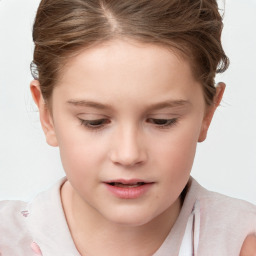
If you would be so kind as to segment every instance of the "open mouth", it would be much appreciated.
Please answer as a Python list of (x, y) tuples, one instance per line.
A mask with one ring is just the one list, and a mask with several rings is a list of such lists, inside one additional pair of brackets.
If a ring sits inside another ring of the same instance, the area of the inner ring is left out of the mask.
[(125, 184), (120, 182), (111, 182), (106, 184), (116, 187), (125, 188), (133, 188), (145, 185), (147, 183), (143, 182), (138, 182), (129, 184)]
[(151, 188), (154, 183), (155, 182), (145, 182), (141, 180), (134, 180), (136, 179), (130, 180), (125, 180), (121, 179), (119, 180), (111, 180), (104, 182), (106, 186), (107, 189), (115, 196), (122, 199), (133, 199), (138, 198), (145, 194)]

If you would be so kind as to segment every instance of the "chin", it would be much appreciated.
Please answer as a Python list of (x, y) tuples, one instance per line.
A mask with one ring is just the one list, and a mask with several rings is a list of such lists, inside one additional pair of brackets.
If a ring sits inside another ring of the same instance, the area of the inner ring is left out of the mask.
[(150, 215), (148, 212), (146, 213), (139, 212), (135, 210), (118, 211), (118, 210), (113, 213), (114, 214), (108, 214), (110, 215), (104, 217), (114, 224), (127, 227), (137, 227), (145, 225), (149, 223), (155, 219), (155, 216)]

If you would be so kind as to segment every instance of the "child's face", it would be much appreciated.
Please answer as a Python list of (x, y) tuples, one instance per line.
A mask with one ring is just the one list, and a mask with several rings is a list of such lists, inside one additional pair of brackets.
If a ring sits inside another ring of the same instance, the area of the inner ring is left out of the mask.
[(171, 51), (163, 47), (140, 43), (120, 41), (112, 41), (84, 51), (69, 61), (63, 70), (63, 74), (53, 92), (52, 99), (52, 116), (41, 106), (41, 117), (46, 136), (49, 144), (59, 146), (64, 169), (77, 197), (84, 206), (95, 214), (113, 222), (131, 225), (141, 225), (149, 222), (164, 212), (174, 211), (180, 194), (189, 178), (198, 140), (203, 140), (211, 117), (205, 115), (206, 109), (202, 89), (199, 83), (194, 79), (188, 62)]

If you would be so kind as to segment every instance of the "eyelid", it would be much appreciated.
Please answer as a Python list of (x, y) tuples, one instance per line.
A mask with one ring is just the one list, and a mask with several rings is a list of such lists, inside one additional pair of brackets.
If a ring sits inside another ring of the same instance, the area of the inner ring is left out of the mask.
[(170, 113), (170, 111), (166, 112), (160, 111), (162, 112), (156, 113), (151, 113), (148, 115), (150, 118), (157, 119), (171, 119), (179, 117), (182, 115), (183, 115), (183, 113), (179, 113), (173, 112)]
[(108, 117), (108, 116), (103, 114), (95, 113), (91, 113), (81, 112), (83, 113), (79, 113), (75, 115), (80, 119), (88, 120), (92, 120), (107, 119)]
[(178, 118), (169, 118), (171, 119), (165, 118), (147, 118), (146, 122), (151, 123), (155, 126), (159, 128), (168, 128), (177, 124)]
[(87, 120), (85, 119), (79, 118), (81, 125), (82, 125), (89, 129), (94, 130), (98, 130), (103, 128), (112, 121), (108, 120), (110, 119), (105, 118), (95, 119), (91, 119)]

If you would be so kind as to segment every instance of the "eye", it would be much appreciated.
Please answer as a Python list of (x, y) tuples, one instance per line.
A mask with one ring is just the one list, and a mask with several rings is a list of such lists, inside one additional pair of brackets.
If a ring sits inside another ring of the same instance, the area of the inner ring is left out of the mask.
[(89, 120), (79, 119), (81, 123), (81, 125), (82, 125), (90, 129), (99, 129), (104, 127), (105, 125), (110, 123), (110, 120), (106, 119), (99, 119)]
[(154, 125), (162, 128), (166, 128), (176, 124), (177, 122), (177, 118), (169, 119), (160, 119), (152, 118), (148, 118), (147, 121), (149, 123), (155, 124)]

